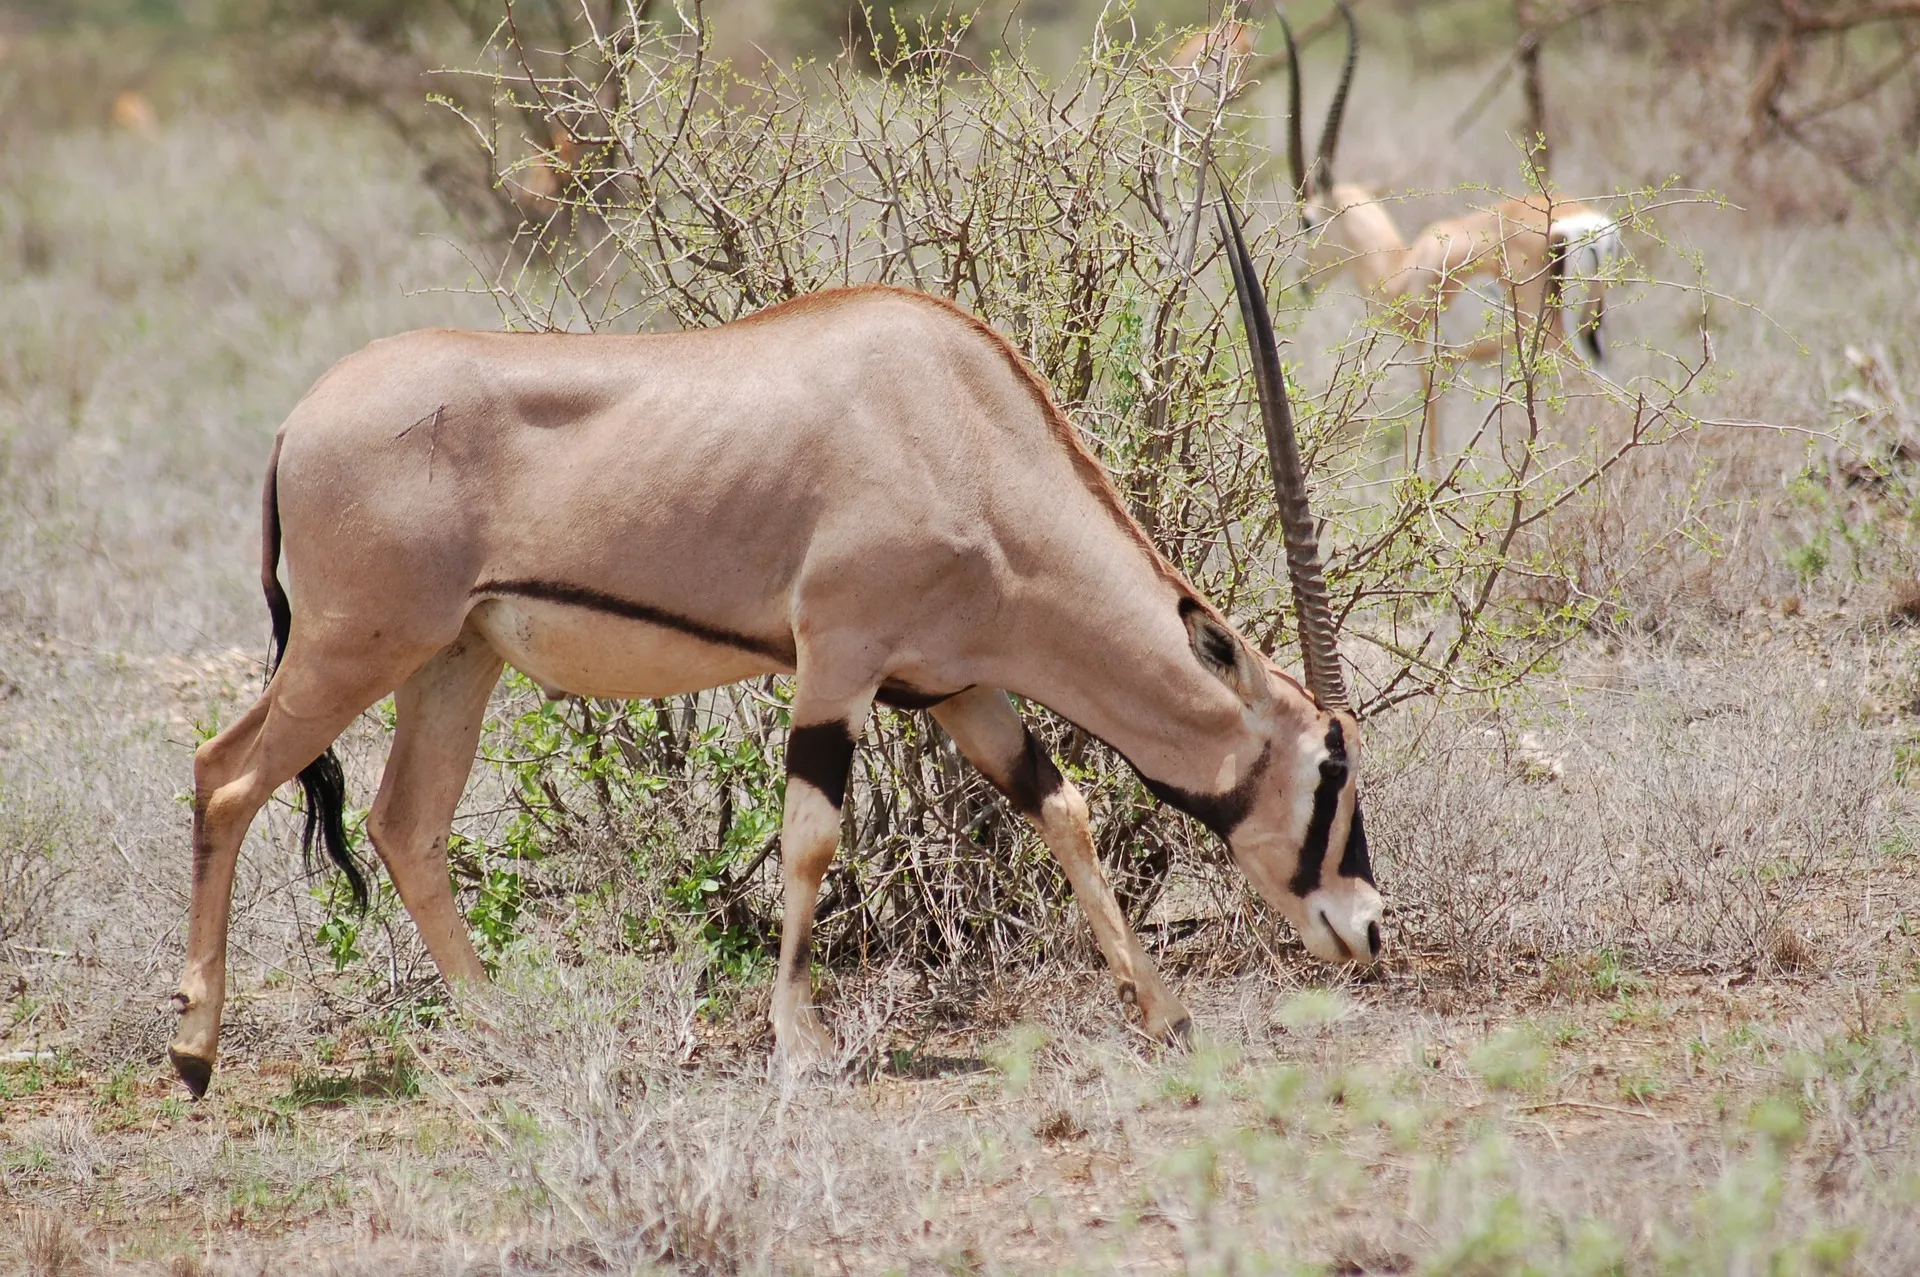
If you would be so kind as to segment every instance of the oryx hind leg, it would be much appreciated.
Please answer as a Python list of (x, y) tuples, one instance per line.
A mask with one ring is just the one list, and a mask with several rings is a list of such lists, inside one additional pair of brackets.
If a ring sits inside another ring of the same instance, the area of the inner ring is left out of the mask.
[(1063, 869), (1118, 985), (1122, 1000), (1140, 1006), (1145, 1032), (1157, 1039), (1184, 1039), (1190, 1031), (1190, 1018), (1184, 1005), (1165, 985), (1120, 908), (1097, 857), (1083, 795), (1065, 779), (1000, 689), (975, 687), (933, 706), (930, 712), (974, 764), (1034, 826)]
[(376, 661), (319, 651), (296, 636), (266, 693), (245, 715), (196, 750), (191, 893), (186, 965), (173, 1002), (181, 1018), (169, 1054), (177, 1072), (196, 1096), (204, 1093), (215, 1063), (225, 996), (225, 973), (231, 904), (238, 854), (251, 821), (275, 790), (296, 777), (327, 750), (360, 712), (394, 687), (417, 660)]
[(366, 825), (369, 835), (444, 980), (452, 987), (484, 982), (487, 975), (453, 899), (448, 873), (447, 844), (451, 824), (472, 768), (489, 696), (502, 671), (504, 661), (472, 628), (421, 667), (396, 691), (396, 730), (382, 781)]
[(798, 674), (787, 752), (787, 780), (781, 837), (784, 908), (779, 963), (771, 1002), (777, 1057), (793, 1065), (818, 1065), (831, 1058), (832, 1041), (813, 1008), (810, 970), (812, 939), (819, 889), (839, 844), (842, 809), (856, 742), (872, 705), (874, 689), (831, 692), (803, 665)]

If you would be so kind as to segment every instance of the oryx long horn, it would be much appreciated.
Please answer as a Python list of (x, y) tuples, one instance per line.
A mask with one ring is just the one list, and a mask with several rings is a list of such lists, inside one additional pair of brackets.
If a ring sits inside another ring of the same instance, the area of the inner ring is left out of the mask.
[(1306, 177), (1302, 131), (1302, 88), (1297, 44), (1294, 33), (1281, 4), (1276, 0), (1274, 8), (1283, 33), (1286, 48), (1288, 75), (1288, 129), (1287, 142), (1290, 173), (1296, 199), (1304, 199), (1306, 194)]
[(1357, 24), (1347, 0), (1333, 0), (1347, 28), (1348, 39), (1346, 56), (1341, 78), (1331, 101), (1320, 139), (1313, 175), (1317, 190), (1323, 193), (1330, 191), (1333, 181), (1332, 162), (1356, 65), (1358, 45)]
[(1239, 306), (1251, 350), (1251, 359), (1283, 534), (1293, 601), (1299, 626), (1306, 687), (1323, 709), (1346, 709), (1348, 700), (1337, 652), (1331, 608), (1290, 407), (1268, 306), (1244, 239), (1239, 219), (1223, 183), (1220, 216)]

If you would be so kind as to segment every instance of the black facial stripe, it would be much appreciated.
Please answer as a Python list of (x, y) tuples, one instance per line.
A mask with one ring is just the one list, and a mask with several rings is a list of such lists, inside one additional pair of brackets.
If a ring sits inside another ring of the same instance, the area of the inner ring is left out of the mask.
[(1356, 796), (1348, 836), (1338, 870), (1342, 877), (1357, 878), (1370, 884), (1374, 883), (1361, 809)]
[(1330, 722), (1325, 741), (1329, 754), (1319, 765), (1319, 780), (1315, 790), (1311, 815), (1295, 872), (1289, 884), (1290, 892), (1303, 898), (1321, 885), (1324, 861), (1341, 791), (1346, 782), (1349, 770), (1343, 731), (1339, 719)]
[(1021, 753), (1004, 782), (995, 782), (1018, 812), (1031, 818), (1037, 818), (1045, 801), (1063, 786), (1063, 778), (1056, 765), (1031, 730), (1027, 728)]
[(893, 708), (905, 710), (923, 710), (939, 704), (969, 689), (974, 685), (948, 692), (927, 692), (903, 683), (888, 681), (883, 683), (874, 695), (877, 701)]
[(1247, 773), (1233, 788), (1218, 794), (1200, 794), (1157, 781), (1140, 773), (1146, 788), (1159, 800), (1199, 821), (1222, 839), (1227, 839), (1244, 819), (1252, 806), (1257, 786), (1270, 765), (1272, 748), (1269, 742)]
[(846, 724), (837, 720), (792, 728), (789, 735), (787, 755), (787, 771), (789, 779), (803, 781), (825, 796), (837, 809), (842, 805), (855, 746), (854, 736)]
[(796, 663), (796, 651), (789, 636), (776, 639), (761, 638), (706, 624), (679, 614), (584, 587), (536, 580), (490, 581), (475, 587), (472, 594), (517, 596), (584, 608), (670, 629), (713, 644), (761, 654), (790, 668)]

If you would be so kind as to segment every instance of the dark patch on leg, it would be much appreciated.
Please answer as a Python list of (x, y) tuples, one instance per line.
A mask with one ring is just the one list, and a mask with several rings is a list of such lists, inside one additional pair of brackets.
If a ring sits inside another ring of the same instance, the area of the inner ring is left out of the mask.
[(834, 721), (795, 727), (790, 730), (787, 754), (787, 771), (789, 778), (804, 781), (826, 797), (838, 809), (843, 802), (855, 745), (853, 734), (844, 722)]
[(203, 1098), (209, 1086), (213, 1068), (212, 1062), (169, 1049), (169, 1058), (178, 1075), (196, 1100)]
[(208, 798), (204, 794), (196, 797), (193, 813), (192, 852), (192, 883), (197, 890), (212, 865), (213, 851), (210, 837), (204, 830)]
[(1118, 989), (1118, 996), (1123, 1005), (1134, 1006), (1138, 1004), (1138, 994), (1136, 985), (1133, 981), (1128, 980), (1119, 982)]
[(1330, 722), (1325, 742), (1329, 754), (1319, 765), (1319, 780), (1315, 790), (1309, 824), (1289, 890), (1296, 896), (1305, 897), (1320, 886), (1325, 858), (1341, 791), (1348, 779), (1349, 769), (1343, 730), (1339, 719)]
[(811, 926), (799, 936), (787, 973), (790, 981), (797, 983), (806, 983), (810, 975), (811, 949)]
[(1000, 787), (1015, 809), (1027, 817), (1037, 819), (1046, 800), (1062, 788), (1064, 780), (1056, 765), (1030, 729), (1026, 729), (1021, 755)]
[(1370, 885), (1374, 884), (1362, 812), (1356, 795), (1348, 836), (1338, 870), (1342, 877), (1361, 879)]
[(889, 681), (881, 684), (875, 695), (877, 701), (892, 708), (913, 711), (924, 710), (940, 704), (972, 688), (973, 684), (950, 692), (927, 692), (906, 684)]

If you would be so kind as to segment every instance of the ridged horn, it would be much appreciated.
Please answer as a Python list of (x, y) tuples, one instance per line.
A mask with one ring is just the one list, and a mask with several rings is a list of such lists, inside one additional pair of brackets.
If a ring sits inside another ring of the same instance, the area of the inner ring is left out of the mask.
[(1358, 45), (1357, 24), (1347, 0), (1333, 0), (1347, 28), (1348, 41), (1346, 56), (1341, 78), (1331, 101), (1320, 139), (1313, 175), (1317, 191), (1330, 192), (1333, 182), (1332, 162), (1356, 65)]
[(1348, 698), (1338, 658), (1331, 607), (1291, 411), (1267, 301), (1246, 245), (1239, 219), (1223, 181), (1220, 216), (1238, 303), (1246, 330), (1284, 542), (1293, 601), (1300, 633), (1305, 680), (1308, 690), (1323, 709), (1348, 709)]
[(1274, 9), (1284, 35), (1288, 73), (1288, 130), (1287, 139), (1290, 173), (1296, 199), (1304, 199), (1306, 194), (1306, 177), (1302, 128), (1302, 88), (1297, 44), (1294, 33), (1281, 4), (1276, 0)]

